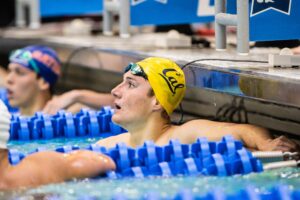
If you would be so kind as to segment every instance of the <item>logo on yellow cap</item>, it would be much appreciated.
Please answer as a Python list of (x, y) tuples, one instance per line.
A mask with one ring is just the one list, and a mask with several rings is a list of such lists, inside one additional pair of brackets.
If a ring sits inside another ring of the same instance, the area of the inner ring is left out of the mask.
[(173, 95), (177, 94), (176, 93), (176, 90), (179, 88), (183, 88), (186, 86), (183, 84), (179, 83), (175, 77), (173, 75), (172, 77), (172, 72), (175, 72), (175, 76), (179, 76), (182, 74), (180, 74), (174, 69), (165, 69), (162, 71), (162, 75), (160, 72), (159, 74), (166, 82), (169, 88)]

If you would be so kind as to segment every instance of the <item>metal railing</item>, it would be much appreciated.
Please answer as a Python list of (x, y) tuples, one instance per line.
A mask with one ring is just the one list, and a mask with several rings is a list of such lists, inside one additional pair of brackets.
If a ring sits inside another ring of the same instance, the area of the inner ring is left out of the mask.
[(216, 49), (221, 51), (226, 49), (226, 26), (236, 26), (237, 28), (237, 52), (242, 55), (248, 55), (249, 51), (249, 1), (247, 0), (237, 0), (237, 14), (235, 15), (226, 13), (226, 0), (215, 0), (215, 20), (216, 42)]

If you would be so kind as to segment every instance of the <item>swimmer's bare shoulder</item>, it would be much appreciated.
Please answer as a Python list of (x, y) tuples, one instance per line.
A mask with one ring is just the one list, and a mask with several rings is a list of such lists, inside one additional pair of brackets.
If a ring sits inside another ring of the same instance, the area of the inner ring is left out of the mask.
[(124, 133), (116, 136), (112, 136), (104, 139), (102, 139), (97, 142), (98, 145), (103, 146), (109, 148), (115, 147), (116, 144), (122, 142), (123, 142), (128, 145), (129, 143), (129, 138), (130, 134), (128, 133)]

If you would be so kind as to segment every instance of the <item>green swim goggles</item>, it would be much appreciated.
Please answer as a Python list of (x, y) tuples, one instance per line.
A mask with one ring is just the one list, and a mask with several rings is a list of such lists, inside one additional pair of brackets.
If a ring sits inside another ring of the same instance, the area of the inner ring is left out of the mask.
[(134, 63), (130, 63), (125, 69), (125, 72), (124, 73), (128, 72), (130, 69), (130, 71), (133, 75), (140, 76), (146, 79), (147, 81), (148, 79), (147, 75), (144, 71), (138, 64)]
[(25, 51), (21, 49), (19, 49), (12, 52), (9, 57), (10, 62), (14, 62), (21, 63), (26, 67), (31, 69), (37, 73), (38, 75), (40, 71), (40, 69), (39, 68), (32, 57), (32, 53), (29, 51)]

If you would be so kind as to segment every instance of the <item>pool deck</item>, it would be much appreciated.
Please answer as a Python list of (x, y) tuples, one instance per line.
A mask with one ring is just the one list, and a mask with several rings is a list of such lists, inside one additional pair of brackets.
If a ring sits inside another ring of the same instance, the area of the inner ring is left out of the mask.
[[(211, 48), (198, 48), (197, 46), (193, 46), (190, 48), (161, 48), (154, 44), (155, 40), (149, 42), (149, 37), (146, 33), (144, 38), (142, 35), (134, 35), (126, 39), (115, 36), (105, 36), (101, 35), (91, 36), (63, 36), (60, 27), (48, 25), (43, 29), (37, 30), (13, 28), (4, 30), (0, 30), (1, 39), (13, 39), (37, 41), (42, 41), (49, 44), (55, 45), (72, 47), (76, 48), (81, 47), (94, 47), (103, 51), (112, 51), (118, 54), (126, 54), (135, 55), (139, 57), (158, 56), (170, 58), (183, 63), (189, 62), (198, 59), (220, 59), (260, 61), (267, 62), (269, 53), (279, 53), (279, 49), (275, 48), (254, 48), (250, 50), (250, 54), (246, 56), (238, 55), (234, 47), (229, 47), (227, 51), (223, 51), (219, 52)], [(230, 70), (235, 69), (239, 70), (243, 73), (250, 73), (254, 75), (275, 79), (291, 81), (298, 81), (300, 78), (300, 69), (286, 68), (275, 68), (266, 63), (245, 62), (217, 61), (209, 60), (198, 62), (198, 64), (218, 70)], [(234, 42), (235, 38), (230, 37), (230, 41)], [(213, 45), (213, 38), (209, 38)]]

